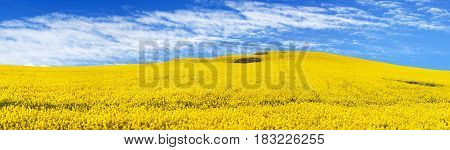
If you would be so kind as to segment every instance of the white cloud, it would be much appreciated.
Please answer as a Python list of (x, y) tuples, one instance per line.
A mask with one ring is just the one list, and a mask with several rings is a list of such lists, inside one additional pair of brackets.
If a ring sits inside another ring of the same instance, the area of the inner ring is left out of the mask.
[(396, 8), (401, 7), (402, 4), (398, 2), (386, 1), (378, 1), (375, 3), (381, 7), (386, 8)]
[(434, 14), (438, 14), (446, 12), (445, 10), (437, 8), (429, 8), (426, 12)]
[[(412, 7), (407, 3), (415, 3), (419, 7), (423, 7), (422, 5), (433, 2), (430, 0), (405, 0), (406, 3), (401, 3), (397, 1), (387, 1), (365, 0), (356, 0), (356, 2), (362, 5), (367, 6), (371, 6), (377, 9), (385, 10), (384, 11), (382, 19), (378, 19), (378, 20), (394, 26), (400, 25), (401, 26), (407, 26), (427, 30), (449, 30), (449, 27), (446, 25), (439, 22), (441, 21), (429, 21), (427, 16), (423, 14), (419, 14), (409, 8)], [(443, 17), (442, 12), (438, 17)], [(431, 10), (435, 12), (440, 10)], [(436, 14), (433, 18), (437, 18)]]
[(377, 7), (389, 9), (390, 8), (396, 8), (401, 7), (402, 3), (398, 2), (390, 1), (383, 1), (367, 0), (357, 0), (355, 1), (363, 5), (365, 5), (377, 6)]
[(432, 2), (432, 0), (405, 0), (406, 2), (415, 3), (415, 5), (420, 6), (424, 5), (428, 3)]
[(367, 21), (367, 20), (353, 18), (350, 16), (341, 16), (338, 14), (328, 14), (329, 11), (323, 8), (315, 7), (292, 7), (284, 5), (277, 4), (273, 4), (269, 5), (265, 3), (259, 3), (257, 2), (240, 4), (229, 2), (228, 5), (229, 6), (236, 9), (250, 21), (256, 24), (260, 24), (267, 25), (270, 27), (291, 27), (298, 28), (321, 29), (344, 29), (358, 27), (386, 27), (387, 25), (383, 23)]
[(424, 11), (432, 15), (432, 17), (437, 18), (444, 18), (449, 17), (449, 18), (446, 19), (450, 19), (450, 13), (450, 12), (444, 9), (437, 8), (433, 7), (429, 8), (423, 8), (426, 10)]

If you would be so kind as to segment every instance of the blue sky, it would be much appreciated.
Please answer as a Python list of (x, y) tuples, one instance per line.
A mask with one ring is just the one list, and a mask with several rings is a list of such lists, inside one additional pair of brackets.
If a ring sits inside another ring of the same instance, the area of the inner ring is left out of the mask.
[[(202, 56), (212, 56), (230, 53), (251, 53), (267, 47), (275, 46), (283, 48), (290, 44), (300, 48), (307, 42), (313, 50), (341, 54), (397, 64), (436, 69), (450, 70), (450, 0), (389, 0), (385, 1), (363, 0), (319, 0), (237, 1), (189, 0), (185, 1), (175, 0), (130, 1), (108, 0), (90, 1), (86, 0), (70, 1), (46, 0), (36, 1), (14, 0), (0, 0), (0, 64), (47, 66), (125, 64), (138, 62), (139, 41), (155, 41), (159, 47), (145, 49), (151, 56), (163, 51), (177, 50), (185, 57), (193, 57), (189, 52), (196, 51)], [(179, 56), (174, 51), (161, 58), (148, 56), (148, 61), (162, 61)], [(189, 41), (194, 47), (176, 47), (178, 41)], [(252, 45), (228, 48), (222, 44), (227, 43), (241, 45), (252, 41)], [(200, 43), (217, 43), (216, 47), (199, 48)]]

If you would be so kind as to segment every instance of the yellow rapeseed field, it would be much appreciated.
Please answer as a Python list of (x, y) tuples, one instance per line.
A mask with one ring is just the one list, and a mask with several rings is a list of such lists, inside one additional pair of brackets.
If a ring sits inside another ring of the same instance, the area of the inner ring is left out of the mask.
[(0, 129), (146, 129), (313, 129), (385, 129), (389, 130), (404, 129), (449, 129), (450, 113), (450, 72), (407, 67), (318, 52), (285, 52), (275, 51), (267, 54), (234, 56), (225, 56), (209, 59), (178, 59), (167, 62), (138, 65), (72, 67), (42, 67), (0, 66)]

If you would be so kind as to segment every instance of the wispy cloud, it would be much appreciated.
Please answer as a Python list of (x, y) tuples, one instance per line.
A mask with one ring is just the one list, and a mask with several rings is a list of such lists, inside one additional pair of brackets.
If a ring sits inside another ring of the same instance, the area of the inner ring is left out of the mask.
[(383, 1), (367, 0), (357, 0), (357, 2), (364, 5), (368, 5), (377, 6), (383, 8), (388, 8), (386, 9), (392, 8), (396, 8), (401, 7), (402, 3), (398, 2), (390, 1)]
[(446, 20), (450, 19), (450, 12), (448, 10), (434, 7), (425, 7), (420, 9), (423, 10), (428, 13), (432, 15), (433, 18), (442, 19), (440, 18), (444, 19), (448, 19)]
[(414, 3), (416, 5), (421, 6), (426, 4), (432, 2), (432, 0), (404, 0), (407, 2)]

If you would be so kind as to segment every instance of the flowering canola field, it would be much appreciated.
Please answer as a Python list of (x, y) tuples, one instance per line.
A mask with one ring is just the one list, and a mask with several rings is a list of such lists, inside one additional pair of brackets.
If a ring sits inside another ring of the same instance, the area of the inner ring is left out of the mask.
[(148, 129), (152, 130), (191, 129), (298, 129), (306, 130), (313, 129), (379, 129), (383, 130), (410, 129), (449, 129), (450, 113), (450, 72), (407, 67), (318, 52), (281, 52), (276, 51), (265, 54), (234, 56), (225, 56), (209, 59), (178, 59), (167, 62), (140, 65), (70, 67), (40, 67), (0, 66), (0, 130), (25, 129), (63, 129), (87, 130), (94, 129)]

